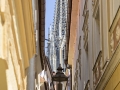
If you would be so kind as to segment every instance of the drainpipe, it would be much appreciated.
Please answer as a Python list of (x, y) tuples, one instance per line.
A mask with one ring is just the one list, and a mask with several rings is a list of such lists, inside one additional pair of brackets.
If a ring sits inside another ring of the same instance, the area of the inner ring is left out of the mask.
[(27, 90), (34, 90), (35, 88), (35, 55), (30, 59), (29, 63), (30, 63), (28, 68), (27, 71), (28, 69), (27, 76)]

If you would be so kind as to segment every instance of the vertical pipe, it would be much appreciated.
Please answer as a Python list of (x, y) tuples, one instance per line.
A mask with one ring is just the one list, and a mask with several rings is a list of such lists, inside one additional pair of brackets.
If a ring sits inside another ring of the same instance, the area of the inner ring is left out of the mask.
[(27, 90), (34, 90), (35, 88), (35, 56), (33, 56), (30, 60), (30, 64), (28, 68), (27, 77)]

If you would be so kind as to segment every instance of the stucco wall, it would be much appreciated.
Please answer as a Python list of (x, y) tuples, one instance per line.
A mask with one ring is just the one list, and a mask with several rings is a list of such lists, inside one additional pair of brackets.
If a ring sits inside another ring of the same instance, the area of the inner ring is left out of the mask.
[[(3, 18), (5, 19), (4, 22), (2, 22), (0, 22), (1, 26), (0, 34), (2, 35), (1, 38), (2, 36), (1, 40), (2, 38), (2, 42), (0, 42), (1, 48), (1, 55), (0, 57), (5, 60), (3, 61), (6, 62), (7, 67), (4, 72), (5, 78), (4, 77), (2, 81), (1, 79), (1, 83), (1, 84), (5, 84), (3, 83), (2, 82), (3, 81), (7, 82), (6, 83), (6, 87), (2, 87), (5, 88), (1, 90), (18, 90), (20, 84), (21, 86), (22, 84), (22, 76), (20, 70), (19, 60), (20, 60), (18, 56), (17, 58), (16, 48), (15, 46), (14, 35), (12, 31), (13, 27), (12, 26), (13, 22), (12, 21), (12, 16), (10, 12), (9, 4), (8, 0), (5, 0), (5, 4), (2, 6), (6, 9), (2, 12), (0, 13), (3, 13), (4, 17), (3, 17), (1, 17), (1, 21), (2, 21)], [(22, 89), (24, 88), (22, 87), (21, 87)], [(0, 85), (3, 86), (5, 85)]]
[(120, 88), (119, 89), (120, 85), (119, 83), (120, 81), (120, 65), (119, 65), (112, 76), (111, 77), (109, 81), (104, 90), (119, 90)]
[[(76, 3), (76, 10), (80, 10), (77, 12), (80, 12), (77, 19), (79, 21), (75, 21), (77, 16), (78, 15), (74, 13), (75, 15), (72, 14), (71, 17), (70, 37), (69, 49), (68, 64), (72, 65), (72, 86), (73, 90), (76, 90), (78, 87), (78, 90), (105, 90), (119, 90), (120, 85), (119, 82), (119, 66), (120, 68), (118, 61), (119, 63), (119, 57), (118, 48), (114, 51), (118, 54), (114, 54), (111, 58), (110, 50), (111, 46), (110, 47), (111, 37), (109, 36), (112, 36), (111, 32), (116, 26), (118, 18), (119, 20), (120, 10), (120, 1), (118, 0), (113, 0), (109, 1), (105, 0), (80, 0), (80, 4), (78, 8)], [(80, 61), (81, 59), (81, 64), (79, 64), (78, 65), (79, 53), (79, 41), (81, 35), (81, 44), (80, 46), (81, 50), (81, 54)], [(87, 38), (87, 40), (88, 46), (86, 51), (85, 44)], [(81, 79), (80, 79), (79, 75), (75, 75), (81, 72)], [(74, 4), (72, 8), (73, 11), (71, 12), (75, 12), (74, 9)], [(117, 60), (114, 58), (114, 62), (112, 58), (112, 57), (117, 57)], [(88, 12), (88, 17), (86, 20), (87, 14), (84, 12)], [(119, 14), (117, 15), (116, 15), (118, 11), (119, 8)], [(72, 18), (74, 18), (74, 21), (72, 21)], [(117, 31), (117, 33), (114, 37), (119, 33)], [(117, 17), (117, 19), (116, 21), (115, 17)], [(87, 27), (87, 30), (85, 30), (86, 28), (84, 27)], [(113, 28), (112, 30), (110, 31), (111, 28)], [(86, 38), (86, 34), (88, 35)], [(118, 65), (117, 67), (114, 65)], [(96, 82), (95, 80), (97, 80), (97, 83)], [(84, 3), (87, 2), (87, 4)], [(71, 32), (75, 31), (74, 32), (74, 33)], [(115, 41), (115, 40), (113, 41), (114, 43)], [(80, 69), (79, 67), (81, 65)], [(96, 72), (95, 70), (96, 68)], [(87, 83), (88, 81), (88, 85)]]
[[(35, 50), (34, 39), (34, 32), (32, 29), (30, 33), (27, 33), (28, 35), (23, 36), (23, 33), (28, 30), (26, 29), (22, 30), (19, 26), (25, 23), (21, 21), (22, 24), (20, 24), (18, 23), (20, 18), (18, 18), (18, 14), (21, 15), (17, 12), (16, 11), (17, 8), (19, 12), (21, 8), (18, 9), (16, 6), (16, 1), (12, 0), (0, 0), (0, 38), (1, 36), (0, 41), (0, 90), (26, 90), (26, 83), (27, 85), (26, 76), (26, 69), (29, 65), (29, 58), (33, 56), (35, 53), (34, 48)], [(26, 38), (27, 40), (29, 36), (30, 37), (32, 38), (32, 41), (27, 41), (26, 43)], [(32, 43), (32, 44), (30, 48), (32, 48), (28, 51), (29, 48), (28, 45), (29, 44)], [(17, 4), (19, 7), (23, 7), (21, 6), (20, 6)], [(26, 22), (25, 22), (26, 24), (28, 23)], [(21, 31), (22, 33), (22, 34), (20, 33)]]

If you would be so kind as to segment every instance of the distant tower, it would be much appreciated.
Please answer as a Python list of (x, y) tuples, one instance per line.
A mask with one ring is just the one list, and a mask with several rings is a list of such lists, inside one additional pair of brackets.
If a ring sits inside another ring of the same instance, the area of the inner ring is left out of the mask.
[(62, 67), (66, 67), (64, 65), (66, 46), (66, 30), (67, 14), (67, 6), (68, 0), (56, 0), (55, 7), (54, 15), (53, 24), (50, 29), (49, 37), (48, 50), (49, 55), (48, 55), (50, 62), (50, 63), (52, 67), (53, 71), (57, 71), (56, 70), (60, 63)]

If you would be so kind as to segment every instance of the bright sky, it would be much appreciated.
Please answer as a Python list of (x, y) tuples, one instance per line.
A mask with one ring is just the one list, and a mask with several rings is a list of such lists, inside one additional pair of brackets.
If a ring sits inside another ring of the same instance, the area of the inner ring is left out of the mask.
[[(45, 39), (48, 39), (48, 29), (50, 27), (50, 24), (52, 24), (53, 21), (54, 9), (55, 8), (55, 2), (56, 0), (46, 0), (46, 17), (45, 17)], [(45, 47), (47, 47), (45, 42)], [(46, 42), (46, 41), (45, 41)]]

